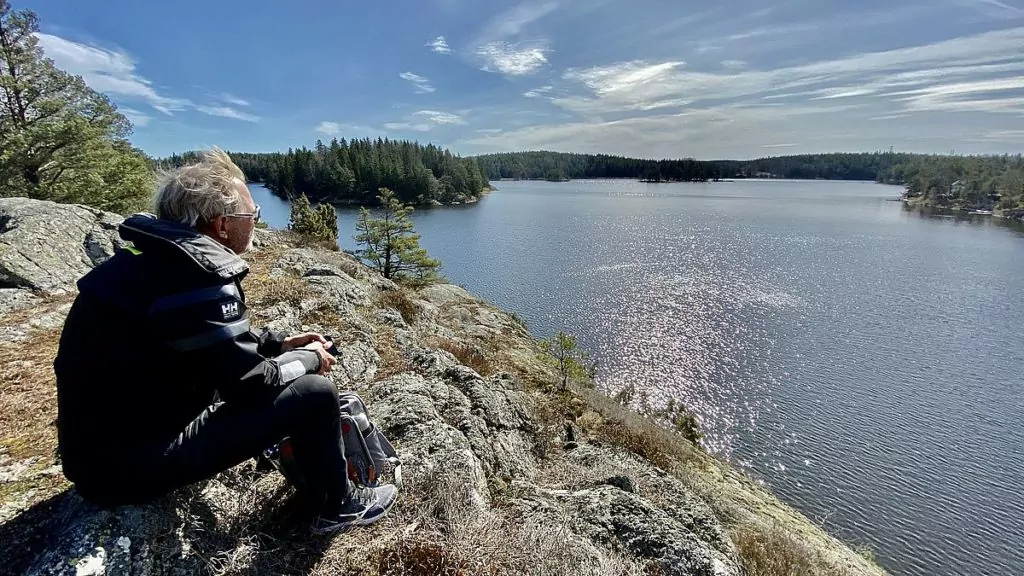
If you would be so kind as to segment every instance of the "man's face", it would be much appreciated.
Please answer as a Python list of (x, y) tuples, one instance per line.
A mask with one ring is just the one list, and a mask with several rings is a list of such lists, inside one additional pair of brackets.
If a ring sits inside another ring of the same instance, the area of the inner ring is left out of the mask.
[[(236, 253), (241, 254), (251, 249), (253, 234), (255, 227), (255, 218), (246, 216), (232, 216), (225, 219), (224, 227), (227, 237), (220, 239), (222, 243)], [(242, 213), (255, 213), (255, 204), (248, 189), (242, 181), (236, 179), (235, 184), (240, 197), (240, 202), (235, 212)]]

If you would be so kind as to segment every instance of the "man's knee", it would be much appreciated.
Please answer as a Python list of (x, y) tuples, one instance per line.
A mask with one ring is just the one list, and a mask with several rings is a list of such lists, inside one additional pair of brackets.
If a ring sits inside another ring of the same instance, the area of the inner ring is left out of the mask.
[(322, 412), (333, 416), (339, 412), (339, 393), (334, 383), (322, 376), (316, 375), (304, 375), (293, 382), (290, 387), (296, 396), (300, 397), (305, 411), (316, 412)]

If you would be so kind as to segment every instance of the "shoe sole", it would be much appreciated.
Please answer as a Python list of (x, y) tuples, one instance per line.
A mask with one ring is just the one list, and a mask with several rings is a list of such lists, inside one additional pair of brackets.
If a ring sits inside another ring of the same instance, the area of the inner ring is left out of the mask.
[(385, 518), (397, 500), (397, 497), (388, 507), (383, 508), (383, 512), (371, 517), (361, 517), (354, 520), (336, 524), (326, 527), (318, 528), (314, 526), (310, 530), (315, 534), (320, 535), (342, 531), (344, 531), (350, 528), (371, 525)]

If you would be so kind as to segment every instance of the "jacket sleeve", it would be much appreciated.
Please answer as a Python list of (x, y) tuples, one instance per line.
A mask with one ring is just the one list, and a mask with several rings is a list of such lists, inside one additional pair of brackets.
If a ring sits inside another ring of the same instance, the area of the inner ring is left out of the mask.
[[(258, 336), (250, 330), (248, 311), (235, 284), (229, 284), (196, 290), (159, 299), (150, 307), (149, 312), (160, 328), (162, 342), (184, 365), (196, 370), (197, 379), (213, 383), (222, 399), (227, 402), (257, 400), (271, 394), (303, 375), (318, 372), (321, 358), (315, 351), (299, 349), (280, 354), (280, 344), (273, 333), (266, 332)], [(270, 357), (264, 356), (261, 352), (278, 352)]]
[(259, 336), (258, 351), (262, 356), (273, 357), (281, 355), (283, 342), (286, 337), (284, 333), (267, 329), (264, 329)]

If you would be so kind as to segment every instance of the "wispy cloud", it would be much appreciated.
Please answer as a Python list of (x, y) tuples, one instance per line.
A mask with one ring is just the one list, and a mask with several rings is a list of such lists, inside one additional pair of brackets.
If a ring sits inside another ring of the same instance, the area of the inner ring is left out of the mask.
[(490, 39), (499, 39), (510, 38), (520, 35), (528, 25), (542, 18), (559, 7), (557, 2), (524, 2), (494, 17), (485, 26), (481, 36)]
[(874, 121), (891, 120), (909, 117), (913, 114), (903, 113), (900, 114), (889, 114), (878, 116), (871, 117), (870, 120)]
[(447, 41), (446, 37), (442, 35), (427, 44), (426, 46), (430, 47), (433, 52), (440, 54), (450, 54), (451, 50)]
[(464, 124), (465, 122), (461, 116), (450, 113), (432, 110), (419, 110), (412, 115), (424, 118), (428, 121), (435, 124)]
[(232, 105), (246, 107), (250, 106), (249, 102), (243, 99), (228, 93), (224, 93), (220, 95), (220, 99), (227, 103)]
[[(135, 60), (126, 52), (72, 41), (55, 35), (38, 32), (37, 36), (46, 56), (52, 59), (56, 66), (72, 74), (80, 75), (91, 88), (117, 99), (146, 103), (153, 109), (170, 116), (189, 109), (209, 115), (253, 122), (259, 121), (259, 117), (225, 105), (199, 105), (186, 98), (172, 97), (158, 91), (150, 80), (138, 73)], [(121, 108), (125, 111), (131, 110), (136, 119), (132, 122), (139, 126), (145, 126), (152, 119), (135, 108)], [(248, 102), (235, 96), (222, 94), (220, 100), (238, 106), (249, 106)]]
[[(585, 89), (551, 102), (573, 112), (598, 114), (664, 108), (696, 102), (709, 103), (740, 99), (836, 100), (875, 95), (879, 98), (897, 95), (908, 96), (894, 101), (905, 109), (922, 110), (951, 94), (962, 95), (1001, 89), (1021, 88), (1019, 78), (993, 79), (980, 83), (955, 84), (939, 89), (952, 80), (984, 74), (998, 74), (1021, 69), (1021, 62), (1006, 62), (1007, 56), (1024, 44), (1024, 27), (953, 39), (927, 45), (858, 55), (804, 65), (766, 70), (722, 73), (689, 70), (682, 61), (653, 62), (632, 61), (567, 71), (562, 78)], [(1014, 102), (990, 100), (977, 106), (1005, 109), (1013, 106)], [(945, 103), (941, 109), (952, 109), (956, 105)]]
[(404, 72), (399, 75), (403, 79), (413, 84), (415, 88), (416, 93), (430, 93), (435, 92), (435, 89), (427, 78), (411, 72)]
[(548, 49), (545, 45), (526, 46), (500, 41), (486, 44), (477, 48), (477, 55), (482, 57), (485, 62), (481, 69), (490, 72), (497, 72), (508, 75), (515, 76), (531, 74), (548, 63), (547, 55)]
[(724, 60), (720, 63), (723, 68), (734, 70), (742, 70), (748, 67), (748, 62), (741, 60)]
[(383, 127), (388, 130), (397, 131), (415, 131), (424, 132), (428, 131), (432, 128), (429, 124), (421, 123), (416, 124), (405, 122), (391, 122), (383, 124)]
[(529, 98), (537, 98), (545, 95), (551, 92), (553, 88), (552, 84), (542, 87), (536, 88), (523, 93), (523, 96)]
[(401, 122), (396, 121), (384, 123), (383, 128), (390, 131), (409, 131), (426, 132), (431, 130), (436, 127), (444, 125), (459, 125), (466, 124), (465, 119), (460, 115), (448, 112), (433, 110), (419, 110), (409, 115)]
[(198, 111), (208, 115), (234, 119), (250, 122), (257, 122), (261, 119), (259, 117), (236, 109), (228, 106), (208, 106), (202, 105), (195, 107)]
[(156, 110), (169, 115), (182, 110), (191, 105), (190, 100), (170, 97), (159, 93), (153, 86), (152, 82), (137, 73), (135, 61), (127, 53), (74, 42), (58, 36), (38, 32), (37, 36), (46, 56), (52, 59), (58, 67), (72, 74), (81, 75), (91, 88), (107, 94), (145, 101)]
[(144, 127), (148, 125), (152, 119), (152, 117), (136, 109), (128, 107), (118, 107), (119, 112), (123, 114), (135, 127)]
[(1018, 18), (1024, 17), (1024, 9), (999, 0), (959, 0), (963, 3), (975, 9), (988, 17), (995, 19)]
[(527, 27), (557, 9), (558, 2), (524, 2), (492, 18), (483, 28), (474, 41), (475, 54), (481, 61), (480, 70), (512, 76), (519, 76), (533, 73), (548, 64), (548, 54), (552, 52), (549, 40), (541, 36), (527, 35)]
[[(575, 119), (565, 123), (537, 124), (496, 134), (479, 134), (464, 141), (468, 147), (481, 150), (538, 148), (603, 151), (660, 156), (672, 155), (682, 143), (706, 152), (721, 151), (723, 156), (737, 155), (735, 151), (775, 147), (812, 150), (824, 143), (832, 150), (839, 141), (844, 149), (874, 148), (913, 137), (936, 143), (938, 150), (995, 126), (1007, 126), (994, 116), (1024, 117), (1024, 61), (1012, 57), (1024, 43), (1024, 27), (992, 31), (904, 48), (856, 54), (804, 64), (772, 67), (761, 61), (755, 70), (735, 64), (714, 70), (693, 67), (680, 60), (653, 61), (635, 60), (567, 70), (551, 89), (560, 96), (543, 99)], [(871, 120), (901, 121), (881, 133)], [(944, 117), (940, 122), (926, 115), (953, 112), (970, 114)], [(1004, 143), (1016, 136), (1011, 132), (1000, 136)], [(531, 98), (541, 95), (535, 90), (529, 91)], [(813, 122), (795, 119), (814, 116)]]
[(340, 124), (336, 122), (324, 121), (318, 124), (314, 130), (315, 132), (324, 134), (330, 136), (335, 136), (341, 133), (342, 129)]

